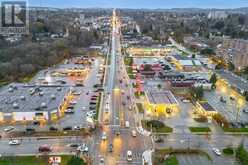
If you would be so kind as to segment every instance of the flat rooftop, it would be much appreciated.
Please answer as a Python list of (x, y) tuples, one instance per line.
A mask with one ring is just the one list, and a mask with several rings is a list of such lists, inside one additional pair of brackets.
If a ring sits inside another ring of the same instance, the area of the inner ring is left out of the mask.
[(69, 89), (68, 87), (54, 86), (35, 86), (19, 85), (21, 84), (15, 85), (12, 84), (0, 91), (0, 112), (6, 113), (17, 112), (29, 112), (31, 111), (40, 112), (57, 110), (60, 105), (62, 102), (66, 94), (68, 93)]
[(199, 103), (205, 111), (210, 112), (215, 112), (216, 110), (207, 102), (199, 102)]
[(150, 91), (152, 90), (149, 91), (146, 93), (149, 101), (151, 104), (178, 104), (177, 100), (176, 99), (172, 93), (170, 92), (172, 91)]

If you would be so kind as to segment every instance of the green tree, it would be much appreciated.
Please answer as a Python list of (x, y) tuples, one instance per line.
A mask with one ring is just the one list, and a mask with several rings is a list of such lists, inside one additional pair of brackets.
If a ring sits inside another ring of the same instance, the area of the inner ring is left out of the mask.
[(204, 91), (202, 86), (198, 87), (193, 87), (190, 89), (190, 93), (192, 98), (197, 101), (202, 99), (204, 95)]
[(210, 78), (210, 82), (212, 83), (212, 89), (215, 89), (216, 88), (217, 76), (215, 73), (213, 74), (212, 74)]
[(235, 67), (235, 65), (231, 62), (229, 62), (228, 65), (228, 70), (230, 71), (234, 71)]
[(74, 156), (68, 161), (67, 165), (85, 165), (85, 162), (81, 159), (78, 157)]

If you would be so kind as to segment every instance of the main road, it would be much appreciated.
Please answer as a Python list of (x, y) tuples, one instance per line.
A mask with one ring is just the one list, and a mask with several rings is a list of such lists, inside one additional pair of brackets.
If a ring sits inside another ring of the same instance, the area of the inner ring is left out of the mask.
[[(142, 164), (142, 154), (146, 149), (151, 148), (152, 144), (150, 137), (144, 137), (137, 133), (136, 137), (132, 136), (131, 132), (135, 130), (136, 132), (135, 112), (134, 105), (133, 107), (134, 101), (133, 100), (130, 82), (126, 73), (123, 57), (121, 53), (121, 25), (120, 18), (116, 14), (116, 10), (113, 11), (112, 22), (111, 45), (110, 58), (109, 56), (111, 62), (108, 68), (107, 73), (105, 79), (106, 79), (105, 90), (101, 112), (101, 117), (102, 133), (107, 133), (107, 140), (101, 140), (101, 132), (99, 135), (97, 141), (99, 141), (98, 151), (95, 155), (95, 160), (94, 164), (98, 164), (99, 158), (105, 157), (105, 164)], [(133, 155), (133, 162), (127, 162), (126, 155), (128, 150), (132, 151)], [(109, 153), (109, 147), (111, 143), (113, 146), (113, 151)], [(129, 126), (125, 125), (129, 122)], [(120, 135), (117, 135), (119, 131)]]

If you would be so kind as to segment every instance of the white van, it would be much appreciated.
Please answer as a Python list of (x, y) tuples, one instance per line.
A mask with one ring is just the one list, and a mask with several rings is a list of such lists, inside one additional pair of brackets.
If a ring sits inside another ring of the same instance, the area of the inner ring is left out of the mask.
[(132, 161), (133, 157), (132, 159), (132, 151), (128, 150), (130, 151), (127, 151), (127, 161)]
[(129, 121), (126, 121), (125, 123), (125, 127), (128, 128), (130, 127)]

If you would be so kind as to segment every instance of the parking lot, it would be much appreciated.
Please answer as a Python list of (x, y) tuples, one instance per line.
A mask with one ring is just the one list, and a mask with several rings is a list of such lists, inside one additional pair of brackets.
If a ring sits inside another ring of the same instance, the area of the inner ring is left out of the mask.
[[(92, 101), (91, 97), (95, 95), (99, 95), (99, 94), (94, 87), (95, 84), (100, 84), (100, 80), (102, 73), (103, 72), (99, 72), (100, 68), (104, 62), (102, 58), (98, 58), (93, 61), (91, 66), (89, 72), (85, 78), (82, 86), (75, 86), (74, 81), (69, 78), (64, 76), (58, 77), (56, 77), (56, 79), (60, 79), (66, 82), (62, 84), (59, 85), (66, 87), (71, 88), (75, 97), (70, 103), (68, 111), (65, 111), (65, 116), (57, 121), (52, 123), (48, 123), (47, 125), (34, 125), (31, 123), (26, 125), (36, 129), (38, 131), (44, 130), (48, 130), (51, 126), (55, 127), (61, 130), (66, 127), (71, 127), (72, 129), (76, 126), (83, 127), (88, 127), (89, 123), (87, 120), (87, 114), (89, 111), (96, 110), (96, 106), (90, 108), (90, 102), (96, 102), (96, 98)], [(38, 73), (31, 82), (32, 83), (37, 83), (38, 80), (39, 82), (39, 77), (42, 77), (43, 74), (49, 74), (56, 69), (53, 69), (55, 68), (62, 68), (68, 65), (71, 69), (71, 65), (75, 66), (73, 65), (75, 64), (63, 64), (58, 66), (52, 68), (52, 69), (47, 69)], [(21, 131), (27, 129), (21, 125), (18, 125), (17, 123), (13, 126), (17, 129), (15, 130)], [(55, 85), (51, 83), (56, 80), (52, 79), (51, 79), (50, 83), (45, 85)], [(0, 130), (4, 130), (5, 126), (1, 126)]]

